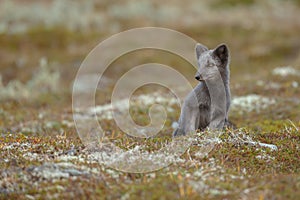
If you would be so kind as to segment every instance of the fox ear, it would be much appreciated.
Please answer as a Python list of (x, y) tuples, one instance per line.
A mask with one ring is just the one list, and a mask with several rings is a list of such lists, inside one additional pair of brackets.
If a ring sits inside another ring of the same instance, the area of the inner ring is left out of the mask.
[(224, 44), (219, 45), (218, 48), (217, 46), (213, 52), (221, 61), (223, 64), (227, 62), (228, 60), (229, 52), (228, 47)]
[(196, 56), (197, 60), (199, 59), (200, 55), (204, 52), (208, 50), (209, 49), (205, 46), (199, 43), (197, 43), (195, 48), (196, 52)]

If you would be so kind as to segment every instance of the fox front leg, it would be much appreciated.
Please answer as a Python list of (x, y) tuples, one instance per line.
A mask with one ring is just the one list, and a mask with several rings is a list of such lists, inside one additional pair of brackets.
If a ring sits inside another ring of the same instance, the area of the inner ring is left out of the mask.
[(225, 109), (215, 108), (211, 111), (211, 119), (208, 127), (209, 127), (210, 130), (217, 130), (215, 129), (219, 130), (223, 129), (225, 124), (226, 118), (226, 112), (223, 110)]
[(179, 124), (178, 128), (174, 131), (173, 136), (174, 137), (188, 134), (195, 131), (198, 128), (199, 124), (199, 109), (191, 108), (193, 107), (183, 106), (181, 113), (180, 119), (179, 120)]

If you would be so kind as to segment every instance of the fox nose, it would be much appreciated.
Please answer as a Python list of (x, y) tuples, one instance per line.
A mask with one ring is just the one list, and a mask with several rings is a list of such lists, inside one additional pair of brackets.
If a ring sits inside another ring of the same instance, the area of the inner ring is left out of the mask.
[(195, 79), (199, 81), (200, 79), (200, 75), (196, 75), (198, 76), (195, 76)]

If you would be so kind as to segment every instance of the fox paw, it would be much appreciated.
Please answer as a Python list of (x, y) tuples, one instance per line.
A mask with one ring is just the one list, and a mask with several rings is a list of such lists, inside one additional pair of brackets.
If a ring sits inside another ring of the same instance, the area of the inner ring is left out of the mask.
[(181, 129), (176, 129), (173, 133), (173, 137), (183, 136), (186, 135), (184, 131)]

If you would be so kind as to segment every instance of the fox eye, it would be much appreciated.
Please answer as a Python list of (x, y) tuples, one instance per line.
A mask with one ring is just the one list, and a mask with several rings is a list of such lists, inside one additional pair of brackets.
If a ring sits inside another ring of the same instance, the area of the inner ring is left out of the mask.
[(215, 65), (211, 63), (209, 63), (208, 62), (207, 67), (213, 67)]
[(207, 67), (213, 67), (215, 65), (211, 62), (207, 61), (206, 66)]

